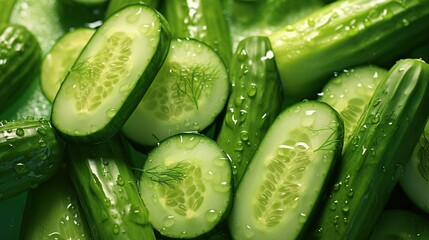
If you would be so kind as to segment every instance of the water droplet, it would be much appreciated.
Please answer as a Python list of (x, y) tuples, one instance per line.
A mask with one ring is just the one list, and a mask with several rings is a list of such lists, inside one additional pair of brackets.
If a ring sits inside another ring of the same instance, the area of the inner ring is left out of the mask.
[(242, 131), (240, 134), (240, 139), (243, 141), (248, 141), (249, 139), (249, 135), (247, 131)]
[(313, 18), (309, 17), (307, 20), (307, 23), (309, 27), (313, 27), (315, 24), (315, 22)]
[(220, 192), (228, 192), (231, 188), (231, 184), (229, 183), (231, 182), (223, 181), (219, 183), (213, 183), (213, 187), (215, 191)]
[(42, 138), (40, 138), (38, 142), (40, 147), (43, 148), (47, 146), (47, 145), (46, 141)]
[(113, 229), (112, 229), (114, 234), (118, 234), (120, 230), (120, 228), (118, 224), (114, 224)]
[(245, 110), (240, 110), (239, 116), (239, 120), (238, 118), (239, 122), (243, 123), (242, 122), (246, 121), (247, 117), (247, 111)]
[(380, 114), (374, 114), (370, 117), (372, 117), (372, 123), (376, 124), (377, 123), (380, 121)]
[(217, 220), (218, 219), (218, 215), (216, 211), (217, 210), (212, 209), (208, 210), (205, 214), (205, 216), (204, 216), (206, 221), (209, 222), (213, 222)]
[(123, 186), (124, 185), (124, 181), (121, 175), (118, 175), (117, 177), (117, 181), (116, 181), (119, 186)]
[(251, 226), (247, 225), (246, 225), (243, 230), (244, 236), (247, 238), (252, 238), (254, 235), (254, 231)]
[(164, 227), (167, 228), (173, 226), (175, 222), (175, 217), (173, 215), (169, 215), (167, 216), (163, 219), (163, 221)]
[(257, 91), (257, 86), (255, 84), (251, 84), (250, 88), (248, 89), (247, 94), (249, 97), (254, 97), (256, 95)]
[(352, 188), (350, 188), (348, 194), (347, 194), (349, 198), (350, 196), (350, 198), (354, 196), (354, 192)]
[(242, 106), (244, 101), (244, 97), (242, 96), (240, 96), (236, 98), (235, 99), (234, 103), (236, 107), (240, 107)]
[(339, 201), (335, 200), (331, 203), (330, 209), (333, 211), (335, 211), (337, 208), (338, 202)]
[(20, 137), (22, 137), (26, 134), (25, 133), (23, 128), (17, 128), (16, 131), (16, 135)]
[(115, 108), (111, 108), (107, 110), (106, 111), (106, 115), (108, 118), (112, 118), (116, 115), (117, 111)]
[(26, 164), (24, 163), (17, 163), (16, 165), (15, 163), (14, 169), (16, 173), (21, 174), (28, 172), (28, 169)]
[(299, 222), (304, 223), (307, 221), (307, 217), (308, 218), (306, 213), (300, 213), (299, 216)]
[(345, 199), (342, 210), (344, 213), (348, 213), (350, 209), (349, 202), (346, 200)]
[(45, 135), (47, 134), (47, 130), (43, 127), (38, 127), (36, 130), (39, 134), (44, 136)]

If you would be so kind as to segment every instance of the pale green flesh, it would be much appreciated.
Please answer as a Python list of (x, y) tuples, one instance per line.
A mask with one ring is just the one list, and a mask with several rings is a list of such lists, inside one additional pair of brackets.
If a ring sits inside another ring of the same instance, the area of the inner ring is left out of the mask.
[(137, 108), (127, 121), (123, 128), (125, 135), (140, 144), (145, 145), (153, 145), (161, 140), (178, 133), (188, 131), (199, 131), (203, 129), (213, 122), (222, 109), (227, 100), (229, 84), (227, 72), (225, 66), (218, 55), (211, 49), (207, 46), (195, 40), (177, 40), (172, 41), (170, 51), (165, 62), (147, 93), (142, 100)]
[(345, 145), (348, 141), (348, 139), (356, 125), (373, 94), (378, 83), (383, 79), (387, 72), (387, 70), (376, 66), (368, 65), (364, 65), (362, 66), (342, 71), (335, 77), (329, 80), (322, 90), (322, 91), (319, 95), (319, 100), (327, 103), (333, 107), (340, 115), (344, 122), (344, 135)]
[(43, 59), (41, 70), (41, 86), (43, 93), (50, 102), (52, 103), (66, 75), (95, 31), (94, 29), (81, 28), (74, 31), (66, 33), (63, 37), (61, 37), (58, 41)]
[(339, 119), (330, 107), (324, 104), (320, 107), (313, 106), (309, 103), (284, 112), (280, 116), (268, 131), (261, 144), (251, 161), (238, 187), (232, 210), (229, 219), (229, 227), (235, 239), (295, 239), (306, 222), (319, 198), (321, 190), (330, 170), (342, 140), (342, 133)]
[(160, 19), (152, 9), (142, 6), (129, 8), (112, 16), (98, 29), (86, 46), (66, 77), (53, 104), (52, 119), (56, 127), (65, 134), (75, 136), (85, 136), (102, 130), (116, 115), (118, 111), (133, 89), (156, 50), (159, 41)]
[[(226, 156), (211, 139), (196, 134), (183, 134), (166, 139), (161, 145), (151, 152), (144, 166), (142, 176), (140, 180), (140, 188), (143, 200), (149, 212), (149, 218), (152, 225), (163, 235), (173, 237), (192, 238), (208, 232), (214, 228), (226, 213), (231, 200), (232, 178), (231, 166)], [(150, 179), (144, 171), (150, 170), (159, 171), (173, 168), (181, 163), (185, 170), (185, 177), (182, 181), (174, 182), (172, 186), (162, 185)]]

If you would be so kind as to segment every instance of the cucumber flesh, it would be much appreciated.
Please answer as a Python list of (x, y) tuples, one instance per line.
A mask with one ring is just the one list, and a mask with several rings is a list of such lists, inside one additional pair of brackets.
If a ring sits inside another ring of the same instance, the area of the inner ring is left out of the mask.
[(52, 110), (52, 123), (65, 138), (79, 142), (95, 142), (107, 139), (117, 133), (141, 100), (162, 64), (167, 54), (170, 38), (165, 20), (154, 8), (141, 4), (135, 4), (124, 8), (107, 19), (104, 23), (94, 34), (65, 78), (53, 103)]
[(291, 106), (281, 113), (269, 129), (252, 159), (238, 187), (229, 219), (229, 228), (234, 239), (295, 239), (302, 235), (311, 219), (323, 194), (327, 181), (333, 170), (342, 148), (343, 136), (343, 123), (337, 112), (327, 104), (315, 101), (304, 101)]
[(170, 136), (187, 131), (200, 131), (209, 126), (223, 109), (229, 95), (229, 83), (227, 69), (220, 57), (213, 49), (199, 40), (179, 38), (171, 42), (170, 51), (164, 64), (141, 102), (122, 128), (124, 134), (138, 144), (152, 146)]
[(149, 212), (149, 220), (156, 230), (163, 236), (174, 238), (191, 238), (203, 236), (213, 230), (224, 220), (232, 200), (232, 169), (228, 157), (213, 140), (203, 135), (192, 133), (187, 133), (168, 138), (160, 143), (154, 150), (150, 152), (147, 160), (144, 165), (140, 181), (140, 190), (142, 198)]
[(84, 28), (79, 28), (62, 36), (44, 58), (42, 63), (40, 81), (42, 91), (48, 100), (52, 103), (66, 75), (71, 68), (81, 52), (91, 38), (95, 31), (94, 29)]

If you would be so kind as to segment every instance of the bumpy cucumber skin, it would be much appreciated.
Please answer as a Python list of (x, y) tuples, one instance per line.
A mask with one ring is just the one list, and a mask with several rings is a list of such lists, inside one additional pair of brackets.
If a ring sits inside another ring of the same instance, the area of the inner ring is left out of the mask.
[(234, 239), (305, 239), (304, 235), (319, 207), (340, 158), (343, 142), (343, 132), (344, 126), (342, 120), (336, 111), (326, 103), (315, 101), (303, 101), (290, 106), (281, 112), (271, 126), (254, 155), (238, 187), (234, 197), (234, 203), (228, 221), (230, 231)]
[(327, 77), (335, 71), (361, 64), (371, 62), (382, 66), (386, 63), (391, 66), (391, 61), (395, 61), (405, 52), (422, 43), (428, 39), (429, 4), (429, 0), (414, 0), (402, 1), (380, 0), (373, 1), (361, 0), (348, 0), (344, 1), (336, 1), (322, 8), (301, 20), (278, 30), (269, 36), (272, 44), (283, 85), (287, 102), (292, 102), (305, 98), (313, 99), (326, 81)]
[(78, 199), (75, 190), (67, 173), (64, 164), (58, 172), (51, 178), (47, 181), (39, 185), (38, 189), (33, 189), (29, 191), (22, 220), (20, 235), (20, 240), (60, 239), (74, 239), (79, 240), (91, 239), (89, 227)]
[(50, 122), (45, 119), (38, 119), (29, 118), (25, 119), (12, 121), (0, 121), (0, 199), (5, 199), (16, 195), (32, 188), (36, 188), (39, 184), (47, 180), (53, 176), (63, 161), (63, 142), (59, 139)]
[(38, 41), (31, 31), (22, 25), (18, 24), (0, 24), (0, 103), (0, 111), (7, 109), (8, 105), (14, 101), (18, 97), (22, 90), (26, 88), (34, 77), (39, 71), (42, 59), (40, 46)]
[(280, 111), (282, 106), (282, 98), (281, 83), (274, 60), (268, 37), (249, 37), (241, 40), (233, 57), (230, 71), (231, 91), (222, 125), (216, 140), (217, 142), (230, 157), (232, 162), (235, 188), (236, 188), (250, 160), (269, 127)]
[[(145, 69), (141, 74), (131, 92), (129, 92), (128, 97), (121, 102), (114, 117), (110, 119), (108, 123), (103, 128), (91, 133), (82, 135), (76, 135), (72, 130), (62, 128), (61, 121), (56, 119), (55, 115), (61, 115), (60, 110), (61, 112), (62, 107), (57, 105), (55, 99), (52, 107), (51, 118), (53, 125), (58, 131), (62, 138), (71, 142), (82, 143), (84, 142), (89, 143), (102, 142), (117, 134), (138, 105), (157, 74), (167, 56), (170, 44), (171, 38), (169, 23), (166, 20), (163, 15), (153, 8), (143, 4), (132, 4), (120, 10), (121, 11), (134, 8), (139, 12), (139, 8), (151, 8), (157, 16), (160, 22), (159, 37), (159, 42), (156, 47), (156, 50)], [(96, 31), (87, 46), (88, 46), (97, 33)], [(56, 100), (61, 93), (61, 87), (56, 97)], [(86, 46), (83, 51), (88, 48)], [(87, 121), (91, 121), (89, 117)]]
[(155, 239), (154, 232), (148, 220), (148, 212), (139, 194), (136, 180), (132, 172), (129, 164), (130, 154), (127, 143), (122, 136), (116, 135), (111, 140), (97, 144), (67, 144), (67, 152), (69, 171), (74, 186), (85, 213), (86, 218), (90, 226), (91, 235), (96, 239)]
[(329, 195), (314, 223), (308, 237), (314, 239), (367, 239), (374, 227), (392, 192), (404, 170), (404, 166), (407, 162), (423, 130), (424, 125), (429, 113), (427, 105), (429, 101), (429, 65), (420, 60), (412, 59), (405, 59), (397, 62), (389, 71), (386, 76), (378, 86), (367, 108), (353, 132), (349, 142), (345, 147), (343, 158), (335, 177), (334, 184), (329, 187)]
[(204, 0), (186, 1), (188, 0), (177, 0), (173, 1), (164, 1), (164, 3), (161, 7), (161, 11), (165, 16), (171, 27), (171, 31), (174, 36), (185, 38), (187, 37), (194, 38), (206, 43), (216, 51), (221, 57), (227, 66), (229, 66), (232, 55), (232, 43), (228, 24), (224, 15), (223, 10), (222, 1)]

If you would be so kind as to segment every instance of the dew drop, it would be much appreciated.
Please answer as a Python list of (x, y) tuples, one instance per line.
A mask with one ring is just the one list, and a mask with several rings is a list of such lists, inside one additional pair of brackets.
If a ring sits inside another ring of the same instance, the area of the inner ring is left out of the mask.
[(117, 111), (115, 108), (111, 108), (107, 110), (106, 111), (106, 115), (108, 118), (112, 118), (116, 115)]
[(247, 225), (246, 225), (243, 230), (244, 236), (247, 238), (252, 238), (254, 235), (254, 231), (251, 226)]
[(20, 137), (22, 137), (26, 134), (25, 133), (23, 128), (17, 128), (16, 131), (16, 135)]
[(47, 133), (47, 130), (43, 127), (38, 127), (36, 130), (39, 134), (44, 135), (48, 134)]
[(124, 181), (121, 175), (118, 175), (117, 177), (117, 181), (116, 181), (119, 186), (123, 186), (124, 185)]
[(46, 141), (42, 138), (40, 138), (38, 142), (40, 147), (43, 148), (47, 146), (47, 145)]
[(115, 233), (115, 235), (119, 233), (120, 229), (119, 225), (118, 224), (114, 224), (113, 229), (112, 228), (114, 235)]
[(16, 165), (15, 163), (14, 169), (16, 173), (21, 174), (28, 172), (28, 169), (25, 163), (17, 163)]
[(205, 214), (205, 216), (204, 216), (206, 221), (209, 222), (213, 222), (217, 220), (218, 219), (218, 215), (216, 211), (217, 210), (212, 209), (208, 210)]
[(169, 215), (167, 216), (163, 219), (163, 221), (164, 227), (167, 228), (173, 226), (175, 222), (175, 217), (173, 215)]

